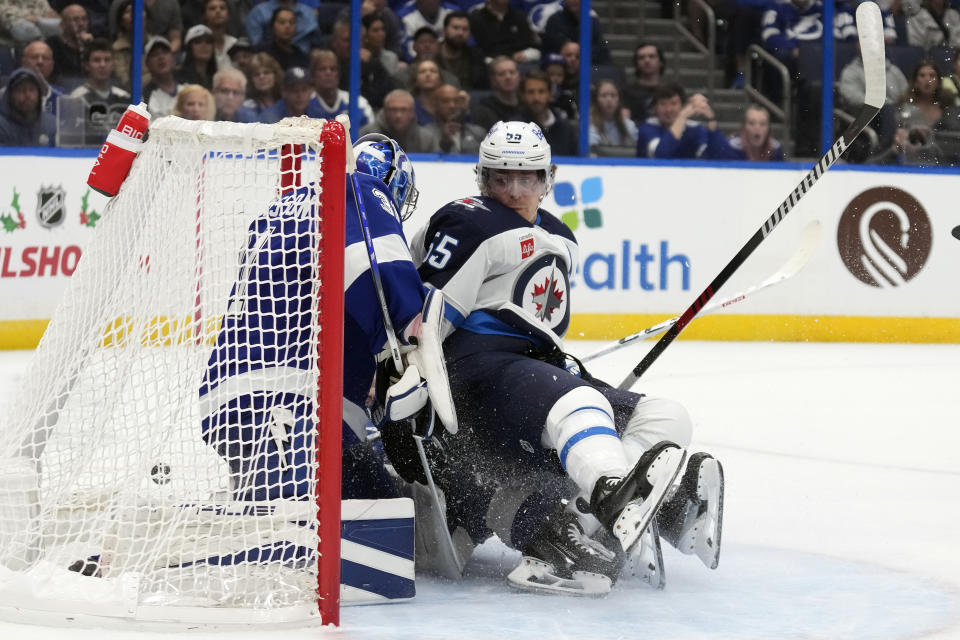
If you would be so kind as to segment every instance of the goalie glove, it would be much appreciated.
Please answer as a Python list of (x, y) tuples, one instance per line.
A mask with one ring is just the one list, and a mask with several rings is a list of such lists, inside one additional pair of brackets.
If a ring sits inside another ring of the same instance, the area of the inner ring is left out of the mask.
[(411, 418), (421, 411), (429, 402), (429, 394), (427, 388), (427, 381), (421, 377), (418, 368), (414, 365), (410, 365), (399, 379), (393, 382), (386, 390), (383, 401), (384, 409), (384, 420), (399, 421)]
[(406, 430), (425, 439), (429, 439), (432, 434), (435, 420), (433, 407), (429, 397), (428, 382), (420, 376), (418, 368), (414, 365), (408, 366), (402, 375), (398, 373), (391, 359), (378, 364), (375, 387), (375, 402), (370, 411), (371, 419), (382, 434), (388, 424), (393, 423), (403, 424)]
[[(418, 379), (423, 381), (433, 409), (429, 412), (431, 429), (434, 412), (451, 435), (457, 432), (457, 419), (443, 353), (441, 336), (444, 306), (443, 295), (439, 290), (432, 289), (426, 295), (422, 311), (405, 329), (402, 336), (404, 344), (401, 348), (401, 354), (407, 366), (407, 370), (416, 369), (416, 377), (411, 376), (405, 386), (396, 388), (394, 395), (398, 401), (419, 385)], [(393, 418), (387, 410), (387, 387), (398, 385), (404, 376), (399, 375), (387, 348), (378, 357), (378, 365), (376, 397), (384, 411), (378, 422)], [(403, 402), (404, 408), (398, 408), (396, 415), (413, 415), (408, 408), (416, 405), (412, 398)]]
[(435, 414), (429, 402), (414, 418), (398, 421), (386, 421), (380, 425), (380, 440), (387, 458), (399, 476), (409, 483), (416, 482), (427, 484), (427, 477), (420, 458), (416, 439), (420, 437), (425, 447), (430, 447), (434, 441), (432, 435), (435, 422)]

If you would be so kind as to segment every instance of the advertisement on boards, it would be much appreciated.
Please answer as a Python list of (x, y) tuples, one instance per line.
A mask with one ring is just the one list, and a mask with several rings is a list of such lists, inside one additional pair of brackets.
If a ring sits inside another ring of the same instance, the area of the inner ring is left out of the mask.
[[(580, 247), (579, 263), (571, 276), (573, 326), (587, 337), (618, 337), (620, 321), (632, 330), (648, 319), (662, 320), (685, 310), (799, 183), (807, 171), (795, 168), (768, 170), (562, 163), (553, 189), (542, 204), (575, 231)], [(851, 330), (870, 318), (915, 320), (937, 340), (959, 341), (960, 297), (949, 295), (960, 267), (960, 242), (949, 234), (960, 222), (953, 192), (954, 174), (832, 170), (825, 174), (715, 295), (715, 300), (730, 298), (766, 279), (794, 254), (810, 222), (818, 221), (821, 235), (806, 266), (790, 278), (718, 313), (767, 319), (772, 324), (803, 319), (847, 318), (850, 339), (866, 339)], [(0, 295), (5, 302), (0, 309), (0, 322), (48, 319), (104, 213), (107, 200), (84, 184), (93, 158), (42, 157), (43, 172), (36, 171), (40, 158), (0, 155)], [(472, 163), (414, 160), (421, 195), (417, 212), (404, 224), (408, 240), (445, 202), (479, 193)], [(749, 331), (733, 336), (749, 340)]]

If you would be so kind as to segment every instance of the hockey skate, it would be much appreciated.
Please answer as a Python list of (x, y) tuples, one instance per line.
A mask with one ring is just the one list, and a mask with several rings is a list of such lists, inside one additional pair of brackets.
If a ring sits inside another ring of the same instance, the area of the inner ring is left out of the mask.
[(717, 569), (721, 545), (724, 485), (723, 471), (721, 463), (707, 453), (696, 453), (691, 456), (680, 482), (672, 488), (657, 516), (661, 536), (684, 554), (696, 554), (709, 569)]
[(537, 535), (523, 551), (523, 560), (506, 578), (510, 586), (519, 590), (597, 597), (608, 594), (622, 566), (622, 558), (599, 543), (585, 535), (576, 515), (561, 509), (551, 515)]
[(683, 465), (686, 455), (685, 450), (671, 442), (665, 441), (656, 445), (642, 455), (632, 470), (621, 478), (601, 477), (594, 488), (590, 503), (591, 511), (597, 518), (618, 540), (624, 552), (630, 555), (654, 517), (666, 494)]
[(656, 518), (654, 518), (642, 535), (639, 542), (634, 548), (627, 561), (624, 571), (629, 575), (639, 578), (653, 588), (662, 590), (665, 586), (665, 578), (664, 565), (659, 532)]
[[(619, 575), (625, 575), (639, 579), (655, 589), (663, 589), (665, 585), (665, 577), (664, 564), (656, 517), (645, 530), (629, 556), (622, 552), (618, 554), (624, 566)], [(592, 537), (601, 544), (610, 549), (618, 549), (619, 542), (615, 540), (612, 534), (601, 526)]]

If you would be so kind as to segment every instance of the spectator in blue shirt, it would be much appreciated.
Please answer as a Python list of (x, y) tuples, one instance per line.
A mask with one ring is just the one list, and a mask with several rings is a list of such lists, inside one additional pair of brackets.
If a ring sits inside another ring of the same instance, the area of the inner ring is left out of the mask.
[[(761, 37), (764, 48), (777, 58), (787, 67), (791, 80), (790, 88), (794, 103), (800, 105), (820, 104), (818, 78), (810, 78), (799, 75), (801, 48), (804, 44), (820, 45), (826, 33), (838, 41), (855, 40), (857, 33), (854, 16), (848, 3), (842, 0), (836, 2), (833, 25), (823, 25), (823, 0), (776, 0), (763, 15)], [(798, 156), (816, 156), (820, 154), (818, 137), (815, 133), (820, 130), (820, 109), (799, 108), (794, 124), (796, 138), (795, 151)], [(779, 104), (783, 101), (785, 88), (775, 73), (765, 92), (774, 103)], [(819, 55), (819, 51), (811, 51), (809, 55)]]
[[(703, 157), (712, 136), (723, 136), (716, 128), (713, 112), (706, 98), (701, 94), (695, 94), (687, 102), (684, 90), (679, 84), (670, 82), (661, 85), (654, 91), (652, 109), (654, 114), (638, 127), (637, 156), (643, 158), (678, 159), (690, 159)], [(689, 118), (698, 115), (706, 118), (713, 126), (712, 130)]]
[(243, 102), (243, 106), (252, 111), (258, 116), (282, 99), (282, 92), (284, 71), (277, 62), (268, 54), (260, 52), (252, 56), (247, 69), (249, 98)]
[(415, 0), (401, 9), (397, 13), (403, 26), (405, 35), (404, 44), (404, 54), (407, 60), (413, 60), (415, 53), (413, 47), (413, 40), (417, 32), (424, 27), (429, 27), (438, 37), (443, 31), (443, 23), (447, 14), (458, 9), (455, 5), (443, 3), (439, 0)]
[[(824, 27), (822, 21), (823, 5), (822, 0), (779, 0), (772, 4), (764, 15), (761, 35), (764, 48), (786, 63), (798, 56), (800, 44), (806, 42), (822, 42)], [(833, 32), (834, 38), (840, 41), (854, 40), (857, 34), (855, 20), (849, 7), (843, 2), (838, 2), (834, 19)]]

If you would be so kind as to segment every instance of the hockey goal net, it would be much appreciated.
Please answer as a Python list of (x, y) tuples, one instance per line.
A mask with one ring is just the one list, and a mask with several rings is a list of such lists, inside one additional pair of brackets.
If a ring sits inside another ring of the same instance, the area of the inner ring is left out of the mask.
[(0, 431), (0, 608), (144, 620), (241, 623), (310, 620), (338, 623), (345, 128), (340, 123), (291, 118), (275, 125), (192, 122), (166, 117), (151, 125), (148, 139), (120, 193), (111, 202), (41, 342)]

